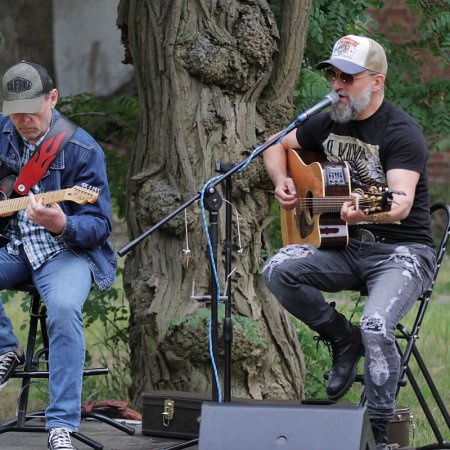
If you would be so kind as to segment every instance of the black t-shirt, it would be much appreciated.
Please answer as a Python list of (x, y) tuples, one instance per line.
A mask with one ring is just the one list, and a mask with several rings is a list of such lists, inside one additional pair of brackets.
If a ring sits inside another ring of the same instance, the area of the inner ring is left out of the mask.
[(427, 184), (427, 170), (428, 150), (425, 138), (418, 124), (404, 112), (385, 100), (380, 108), (369, 118), (361, 121), (351, 121), (345, 124), (334, 122), (328, 113), (321, 113), (311, 118), (297, 129), (297, 139), (303, 150), (324, 153), (328, 162), (348, 161), (352, 171), (364, 184), (386, 187), (386, 171), (393, 169), (405, 169), (414, 171), (420, 174), (412, 207), (409, 216), (400, 222), (389, 224), (363, 224), (364, 228), (368, 229), (380, 236), (399, 242), (421, 242), (429, 245), (433, 244), (430, 224), (429, 199)]

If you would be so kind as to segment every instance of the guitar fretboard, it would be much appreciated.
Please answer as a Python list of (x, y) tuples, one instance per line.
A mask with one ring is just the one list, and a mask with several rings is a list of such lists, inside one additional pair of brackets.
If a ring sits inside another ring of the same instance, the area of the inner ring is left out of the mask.
[(357, 200), (355, 198), (348, 196), (335, 196), (331, 197), (315, 197), (299, 198), (300, 207), (298, 208), (305, 210), (305, 209), (310, 210), (315, 214), (328, 213), (339, 213), (344, 202), (348, 202), (350, 201), (357, 206), (357, 209), (361, 209), (370, 208), (375, 206), (373, 199), (367, 199), (363, 197)]
[[(27, 208), (30, 202), (30, 196), (24, 196), (26, 197), (21, 197), (0, 201), (0, 214), (6, 214), (16, 212)], [(43, 203), (47, 204), (59, 202), (65, 200), (66, 195), (69, 190), (67, 188), (62, 190), (49, 192), (35, 195), (35, 199), (43, 199)]]

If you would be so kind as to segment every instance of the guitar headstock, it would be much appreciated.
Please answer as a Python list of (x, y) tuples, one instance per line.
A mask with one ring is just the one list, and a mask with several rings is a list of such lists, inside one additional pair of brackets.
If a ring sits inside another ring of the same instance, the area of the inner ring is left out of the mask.
[(98, 188), (85, 184), (81, 186), (74, 186), (68, 189), (65, 196), (65, 200), (69, 200), (79, 204), (94, 203), (97, 201), (99, 194), (101, 190)]
[(365, 189), (358, 188), (353, 192), (362, 196), (356, 199), (355, 200), (356, 208), (362, 211), (367, 215), (379, 212), (390, 211), (392, 203), (396, 203), (393, 198), (393, 194), (400, 195), (406, 195), (405, 192), (392, 190), (387, 187), (382, 187), (370, 186)]

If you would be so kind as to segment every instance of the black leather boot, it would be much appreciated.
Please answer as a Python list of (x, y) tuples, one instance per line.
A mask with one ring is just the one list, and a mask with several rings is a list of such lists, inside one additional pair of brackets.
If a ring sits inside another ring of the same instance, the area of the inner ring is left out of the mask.
[(371, 419), (370, 422), (376, 445), (376, 450), (387, 450), (391, 448), (388, 445), (388, 437), (389, 421), (384, 419)]
[(334, 319), (327, 324), (314, 330), (319, 333), (320, 338), (328, 342), (331, 348), (332, 356), (332, 369), (329, 375), (326, 391), (329, 399), (335, 401), (342, 397), (350, 388), (356, 377), (357, 365), (360, 358), (364, 353), (364, 350), (360, 328), (352, 324), (341, 314), (335, 311)]

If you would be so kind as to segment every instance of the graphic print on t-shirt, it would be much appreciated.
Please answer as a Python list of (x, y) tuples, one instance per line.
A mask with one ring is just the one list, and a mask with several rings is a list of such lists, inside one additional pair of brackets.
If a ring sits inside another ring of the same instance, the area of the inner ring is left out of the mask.
[(348, 136), (343, 136), (332, 133), (330, 133), (323, 143), (324, 151), (328, 161), (333, 162), (347, 161), (350, 165), (353, 172), (358, 177), (361, 182), (371, 185), (386, 185), (386, 176), (383, 170), (379, 154), (379, 146), (366, 143), (354, 137)]

